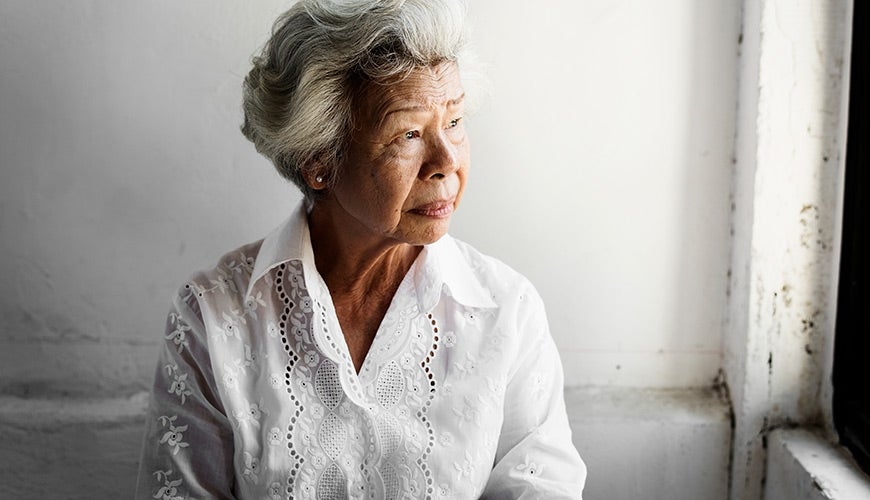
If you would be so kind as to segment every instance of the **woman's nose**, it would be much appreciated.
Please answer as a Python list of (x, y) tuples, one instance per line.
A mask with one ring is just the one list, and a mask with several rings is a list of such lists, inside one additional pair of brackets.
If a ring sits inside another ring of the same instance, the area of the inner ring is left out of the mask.
[(445, 177), (455, 172), (459, 167), (460, 158), (458, 146), (449, 140), (444, 133), (439, 133), (430, 140), (427, 149), (427, 156), (421, 168), (420, 174), (422, 179), (437, 179)]

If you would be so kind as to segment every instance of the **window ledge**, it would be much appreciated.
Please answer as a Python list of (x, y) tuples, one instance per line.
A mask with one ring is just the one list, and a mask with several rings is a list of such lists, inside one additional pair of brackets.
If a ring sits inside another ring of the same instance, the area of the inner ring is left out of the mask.
[(870, 479), (855, 463), (845, 449), (832, 443), (813, 432), (803, 429), (775, 430), (769, 437), (767, 477), (765, 496), (765, 500), (849, 500), (862, 498), (866, 499), (870, 498)]

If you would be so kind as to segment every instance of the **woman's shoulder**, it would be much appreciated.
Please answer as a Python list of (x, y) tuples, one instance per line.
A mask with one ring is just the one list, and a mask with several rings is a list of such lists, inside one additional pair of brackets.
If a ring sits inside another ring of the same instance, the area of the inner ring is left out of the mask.
[(454, 237), (450, 237), (451, 242), (456, 248), (481, 285), (489, 290), (495, 298), (505, 295), (530, 294), (538, 295), (536, 289), (528, 278), (500, 259), (487, 254), (468, 243)]
[(220, 257), (214, 265), (193, 272), (181, 288), (187, 291), (194, 297), (200, 299), (215, 295), (236, 296), (239, 300), (243, 300), (249, 284), (256, 260), (263, 241), (263, 239), (244, 245), (226, 253)]

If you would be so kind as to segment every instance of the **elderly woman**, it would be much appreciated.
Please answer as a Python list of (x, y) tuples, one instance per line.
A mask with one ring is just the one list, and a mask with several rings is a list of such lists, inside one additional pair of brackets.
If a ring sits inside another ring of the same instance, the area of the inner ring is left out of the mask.
[(500, 262), (447, 235), (450, 220), (462, 197), (469, 170), (469, 140), (463, 127), (463, 5), (449, 0), (302, 0), (277, 21), (272, 36), (245, 81), (243, 133), (304, 193), (305, 202), (266, 238), (226, 254), (214, 269), (194, 275), (180, 290), (169, 316), (149, 413), (138, 487), (139, 498), (368, 498), (372, 499), (423, 498), (580, 498), (585, 478), (585, 466), (574, 448), (564, 406), (561, 367), (539, 295), (527, 280)]

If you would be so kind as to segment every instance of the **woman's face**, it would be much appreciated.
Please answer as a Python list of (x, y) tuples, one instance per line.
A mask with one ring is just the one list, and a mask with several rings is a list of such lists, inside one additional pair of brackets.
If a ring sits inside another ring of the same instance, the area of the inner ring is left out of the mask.
[(415, 70), (406, 78), (388, 85), (371, 85), (357, 102), (353, 136), (346, 157), (340, 166), (338, 179), (328, 196), (343, 219), (343, 228), (367, 236), (415, 245), (433, 243), (447, 232), (451, 216), (458, 205), (464, 189), (469, 163), (469, 143), (463, 126), (464, 94), (456, 64), (446, 63), (442, 65)]

